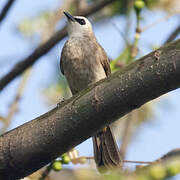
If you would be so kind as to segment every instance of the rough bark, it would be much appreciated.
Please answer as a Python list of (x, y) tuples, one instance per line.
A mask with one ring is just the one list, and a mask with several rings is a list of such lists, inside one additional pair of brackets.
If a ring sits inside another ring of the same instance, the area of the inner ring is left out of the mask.
[(179, 87), (180, 87), (180, 39), (145, 56), (126, 67), (124, 69), (113, 74), (106, 79), (99, 82), (84, 90), (79, 94), (60, 104), (60, 106), (55, 108), (41, 116), (15, 129), (8, 132), (0, 137), (0, 179), (10, 179), (21, 178), (30, 174), (48, 163), (68, 150), (84, 141), (106, 125), (121, 117), (134, 109), (138, 108), (145, 103), (166, 93)]

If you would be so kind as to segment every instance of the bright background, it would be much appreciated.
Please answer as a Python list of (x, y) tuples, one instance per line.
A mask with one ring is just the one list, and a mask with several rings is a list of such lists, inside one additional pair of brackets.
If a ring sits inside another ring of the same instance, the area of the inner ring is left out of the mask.
[[(179, 110), (180, 104), (180, 88), (175, 91), (169, 93), (156, 103), (152, 119), (149, 122), (142, 124), (128, 149), (127, 156), (127, 160), (152, 161), (157, 159), (172, 149), (180, 147), (180, 143), (179, 139), (180, 135), (180, 114)], [(36, 15), (43, 10), (56, 8), (59, 1), (57, 0), (48, 0), (28, 1), (18, 0), (12, 8), (5, 21), (0, 26), (0, 78), (8, 72), (17, 62), (25, 57), (32, 52), (38, 44), (38, 40), (27, 41), (16, 29), (18, 23), (26, 17), (31, 17)], [(63, 47), (64, 41), (62, 41), (57, 45), (46, 55), (41, 58), (34, 66), (29, 80), (22, 97), (19, 107), (20, 111), (15, 115), (9, 128), (10, 129), (14, 128), (42, 114), (55, 107), (55, 105), (49, 106), (46, 102), (45, 98), (42, 94), (43, 90), (60, 77), (57, 73), (59, 70), (59, 63), (61, 48)], [(113, 59), (117, 57), (122, 49), (123, 39), (113, 24), (116, 24), (121, 31), (125, 26), (125, 18), (121, 16), (114, 16), (114, 17), (99, 23), (98, 22), (93, 24), (94, 31), (97, 38), (100, 43), (105, 49), (109, 57)], [(180, 21), (180, 19), (176, 16), (158, 24), (142, 34), (139, 44), (141, 55), (145, 55), (146, 53), (150, 52), (150, 48), (147, 46), (147, 42), (158, 46), (162, 45), (168, 36), (175, 28)], [(10, 104), (15, 94), (21, 78), (17, 78), (0, 93), (0, 115), (5, 116), (8, 110)], [(144, 21), (142, 22), (142, 26), (148, 25), (166, 15), (161, 11), (146, 11), (144, 14)], [(92, 156), (92, 147), (91, 140), (88, 140), (77, 147), (81, 155), (86, 156)], [(5, 0), (0, 0), (0, 11), (6, 1)], [(64, 23), (65, 22), (65, 18), (63, 18)]]

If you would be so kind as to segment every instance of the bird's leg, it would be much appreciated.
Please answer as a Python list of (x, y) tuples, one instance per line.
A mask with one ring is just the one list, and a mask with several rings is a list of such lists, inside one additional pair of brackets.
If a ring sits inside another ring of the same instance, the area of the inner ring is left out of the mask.
[[(75, 100), (76, 101), (78, 97), (78, 95), (74, 95), (74, 96), (68, 99), (63, 98), (61, 101), (57, 103), (57, 107), (60, 108), (58, 107), (62, 107), (67, 104), (71, 102), (71, 100), (73, 105)], [(73, 100), (72, 101), (72, 99), (73, 99)]]

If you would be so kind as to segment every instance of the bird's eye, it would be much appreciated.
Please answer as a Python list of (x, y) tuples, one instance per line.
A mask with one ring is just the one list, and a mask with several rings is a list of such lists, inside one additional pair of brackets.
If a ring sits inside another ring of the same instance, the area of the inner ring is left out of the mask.
[(75, 18), (75, 19), (79, 24), (84, 25), (86, 24), (85, 20), (83, 19)]

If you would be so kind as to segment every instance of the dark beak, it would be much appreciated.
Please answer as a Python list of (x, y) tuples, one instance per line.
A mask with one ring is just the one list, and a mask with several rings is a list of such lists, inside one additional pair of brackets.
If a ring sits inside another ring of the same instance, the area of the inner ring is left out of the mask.
[(68, 12), (64, 12), (65, 16), (69, 19), (67, 20), (76, 21), (74, 17), (70, 14)]

